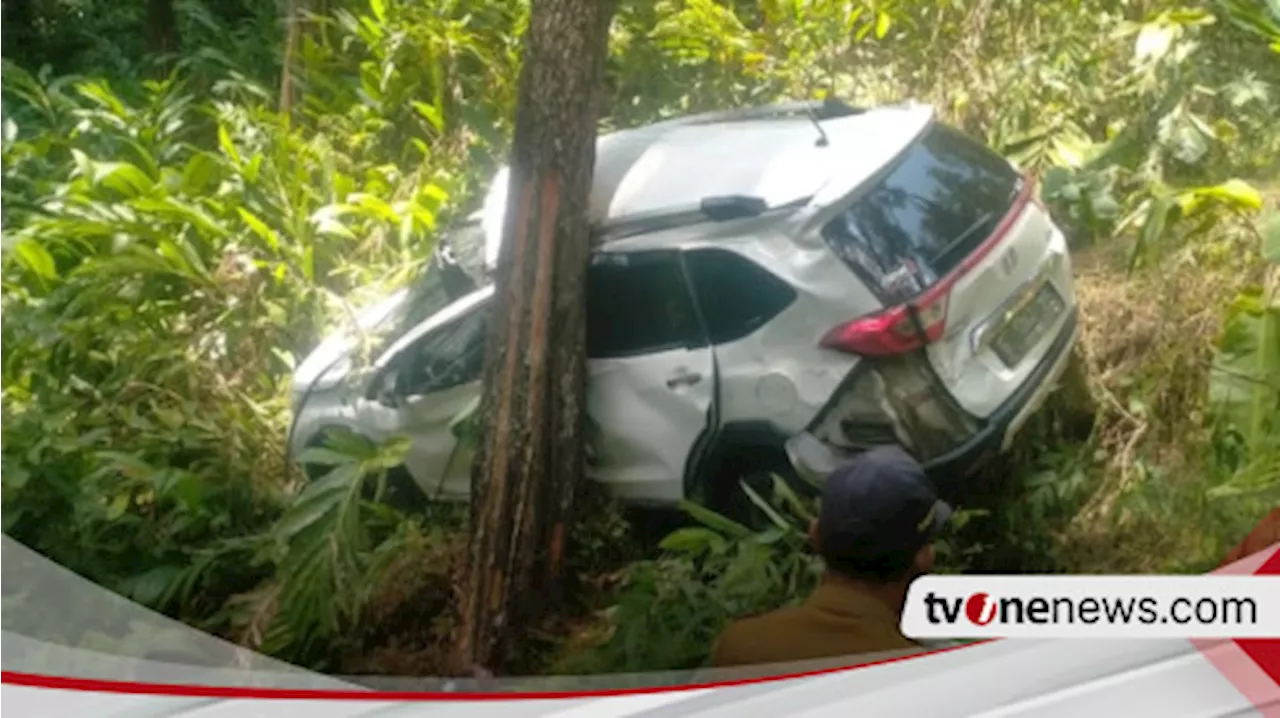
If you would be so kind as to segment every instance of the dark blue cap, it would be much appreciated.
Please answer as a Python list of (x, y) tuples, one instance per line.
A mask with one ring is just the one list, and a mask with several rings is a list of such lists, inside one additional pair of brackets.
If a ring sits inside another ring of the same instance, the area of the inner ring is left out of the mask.
[(818, 537), (822, 554), (827, 558), (855, 561), (874, 561), (891, 556), (913, 553), (933, 540), (939, 530), (952, 514), (952, 508), (941, 500), (921, 465), (901, 447), (890, 445), (873, 448), (860, 454), (835, 469), (826, 480), (822, 496), (818, 526)]

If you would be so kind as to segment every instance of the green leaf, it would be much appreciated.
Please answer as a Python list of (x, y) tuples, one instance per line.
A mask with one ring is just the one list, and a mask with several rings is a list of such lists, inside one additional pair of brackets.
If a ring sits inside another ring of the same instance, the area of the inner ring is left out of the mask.
[(1161, 194), (1149, 200), (1148, 209), (1141, 230), (1129, 258), (1128, 271), (1132, 272), (1136, 267), (1143, 253), (1152, 247), (1162, 239), (1167, 228), (1169, 215), (1176, 203), (1175, 199), (1172, 195)]
[(699, 522), (732, 538), (745, 538), (751, 535), (751, 530), (745, 526), (704, 507), (689, 501), (681, 501), (677, 506), (683, 511)]
[(421, 117), (428, 122), (431, 127), (437, 131), (442, 131), (444, 122), (443, 116), (438, 107), (419, 101), (412, 101), (411, 104)]
[(208, 272), (203, 262), (189, 242), (182, 240), (161, 239), (157, 243), (157, 251), (169, 261), (170, 265), (183, 274), (194, 279), (208, 278)]
[(151, 191), (154, 186), (153, 180), (139, 168), (129, 163), (123, 162), (102, 163), (97, 170), (96, 182), (125, 196), (133, 197), (145, 194)]
[(199, 194), (217, 180), (219, 172), (219, 165), (215, 157), (205, 152), (201, 152), (192, 156), (186, 163), (181, 176), (181, 186), (183, 191), (190, 194)]
[(309, 447), (298, 453), (298, 461), (303, 464), (309, 464), (323, 466), (336, 466), (355, 463), (358, 459), (343, 453), (322, 447)]
[(725, 544), (724, 538), (719, 534), (709, 529), (696, 527), (686, 527), (677, 530), (665, 537), (659, 544), (660, 549), (674, 552), (698, 555), (708, 552), (718, 552), (724, 548)]
[(110, 89), (106, 82), (83, 82), (76, 87), (78, 93), (98, 105), (118, 118), (124, 118), (129, 115), (129, 111)]
[(366, 460), (366, 468), (373, 469), (391, 469), (403, 464), (405, 458), (412, 445), (411, 439), (407, 435), (397, 434), (384, 441), (376, 447), (376, 451), (372, 457)]
[(279, 251), (279, 239), (276, 233), (271, 229), (260, 219), (250, 211), (244, 208), (237, 208), (237, 211), (241, 218), (258, 237), (263, 240), (272, 251)]
[(313, 525), (340, 505), (346, 499), (351, 483), (362, 478), (359, 466), (352, 464), (347, 464), (334, 469), (319, 480), (307, 486), (290, 508), (275, 526), (275, 534), (282, 539), (287, 540)]
[(186, 222), (201, 230), (204, 234), (216, 237), (224, 237), (229, 233), (203, 210), (172, 197), (155, 198), (151, 197), (136, 199), (131, 204), (134, 208), (140, 211), (153, 213)]
[(1261, 195), (1254, 187), (1239, 179), (1232, 179), (1220, 185), (1194, 188), (1178, 193), (1177, 200), (1184, 214), (1189, 215), (1200, 209), (1206, 203), (1219, 203), (1236, 209), (1251, 210), (1255, 211), (1261, 209), (1263, 203)]
[(219, 145), (222, 150), (232, 161), (238, 167), (242, 166), (243, 162), (225, 125), (219, 124), (217, 132)]
[(155, 468), (136, 455), (120, 451), (101, 451), (97, 453), (98, 457), (107, 462), (111, 468), (131, 478), (138, 478), (149, 477), (155, 472)]
[(362, 214), (390, 223), (398, 223), (401, 219), (392, 206), (380, 198), (369, 193), (355, 193), (348, 198), (348, 203)]
[(785, 531), (791, 528), (789, 523), (778, 513), (776, 509), (765, 500), (744, 481), (741, 481), (740, 486), (747, 495), (754, 505), (761, 509), (771, 521), (780, 529)]
[(115, 496), (106, 507), (105, 518), (109, 521), (115, 521), (121, 518), (127, 511), (131, 503), (131, 495), (127, 493), (120, 493)]
[(1111, 220), (1118, 216), (1121, 208), (1119, 203), (1116, 200), (1109, 192), (1103, 191), (1103, 193), (1093, 196), (1092, 202), (1094, 214), (1100, 219), (1107, 220)]
[(806, 522), (812, 520), (814, 516), (805, 503), (786, 480), (774, 473), (772, 477), (774, 493), (784, 504), (788, 504), (796, 515)]
[(340, 491), (329, 491), (322, 494), (318, 494), (308, 497), (307, 501), (297, 503), (277, 522), (273, 529), (276, 536), (280, 539), (286, 541), (290, 540), (298, 534), (314, 525), (321, 519), (337, 508), (342, 500), (344, 494)]
[(58, 276), (55, 262), (51, 254), (36, 240), (28, 237), (21, 240), (14, 246), (13, 250), (26, 268), (40, 276), (49, 279), (54, 279)]
[(775, 527), (754, 535), (750, 538), (752, 542), (759, 545), (766, 546), (774, 544), (785, 538), (790, 532)]
[(3, 466), (3, 470), (0, 474), (0, 480), (6, 488), (17, 490), (24, 488), (27, 484), (30, 478), (30, 472), (22, 466), (9, 460), (7, 456), (0, 457), (0, 462)]
[(892, 19), (888, 13), (884, 12), (879, 12), (877, 16), (875, 28), (875, 35), (877, 39), (883, 39), (887, 34), (890, 28)]

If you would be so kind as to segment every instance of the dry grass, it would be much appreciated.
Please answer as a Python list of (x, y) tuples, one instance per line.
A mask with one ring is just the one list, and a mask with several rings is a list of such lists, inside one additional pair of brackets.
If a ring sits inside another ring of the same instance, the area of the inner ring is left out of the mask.
[(1219, 332), (1222, 308), (1238, 290), (1238, 279), (1225, 272), (1212, 272), (1185, 261), (1172, 261), (1158, 270), (1130, 277), (1106, 261), (1095, 261), (1081, 271), (1076, 285), (1082, 309), (1082, 344), (1092, 393), (1098, 401), (1097, 444), (1108, 459), (1112, 486), (1102, 487), (1080, 518), (1090, 519), (1095, 511), (1107, 511), (1117, 493), (1126, 490), (1140, 448), (1155, 449), (1159, 460), (1178, 460), (1183, 447), (1197, 442), (1204, 430), (1204, 398), (1212, 356), (1213, 343)]
[(1256, 268), (1244, 248), (1230, 241), (1175, 251), (1159, 264), (1129, 275), (1121, 249), (1083, 254), (1077, 261), (1077, 290), (1082, 312), (1082, 346), (1090, 390), (1097, 406), (1087, 493), (1067, 521), (1054, 532), (1065, 571), (1156, 572), (1197, 568), (1234, 539), (1214, 534), (1221, 525), (1206, 515), (1219, 509), (1204, 496), (1214, 480), (1210, 456), (1212, 431), (1205, 402), (1214, 343), (1221, 329), (1224, 308), (1251, 279)]
[(455, 601), (456, 573), (465, 554), (466, 533), (456, 528), (416, 535), (409, 539), (381, 574), (381, 579), (371, 592), (371, 601), (360, 623), (362, 629), (356, 636), (341, 665), (342, 672), (349, 675), (408, 676), (447, 675), (451, 656), (451, 634), (456, 621), (454, 609)]

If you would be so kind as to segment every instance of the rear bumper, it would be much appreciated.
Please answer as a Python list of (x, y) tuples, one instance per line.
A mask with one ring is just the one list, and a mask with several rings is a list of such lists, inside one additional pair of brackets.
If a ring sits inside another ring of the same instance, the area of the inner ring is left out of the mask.
[(1079, 318), (1078, 308), (1073, 306), (1062, 328), (1044, 358), (1012, 396), (988, 417), (983, 427), (961, 446), (926, 463), (924, 468), (935, 482), (944, 485), (973, 474), (993, 457), (1010, 448), (1014, 438), (1033, 413), (1043, 405), (1071, 361), (1072, 350), (1078, 334)]
[[(941, 489), (951, 487), (957, 482), (973, 474), (992, 458), (1010, 447), (1015, 436), (1031, 416), (1046, 400), (1071, 361), (1072, 350), (1078, 333), (1078, 310), (1074, 305), (1045, 356), (1016, 391), (1002, 404), (957, 448), (924, 462), (925, 470)], [(812, 482), (821, 483), (829, 473), (848, 457), (848, 453), (825, 444), (807, 430), (789, 438), (784, 447), (793, 467), (801, 476)]]

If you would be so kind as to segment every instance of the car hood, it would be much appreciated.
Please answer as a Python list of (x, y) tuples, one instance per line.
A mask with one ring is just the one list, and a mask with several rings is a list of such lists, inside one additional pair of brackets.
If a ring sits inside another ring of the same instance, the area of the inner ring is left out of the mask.
[(294, 373), (292, 387), (295, 394), (316, 390), (325, 390), (342, 382), (351, 370), (351, 359), (353, 351), (359, 344), (361, 334), (373, 331), (379, 328), (407, 302), (410, 292), (405, 288), (356, 312), (350, 322), (325, 338), (298, 367)]

